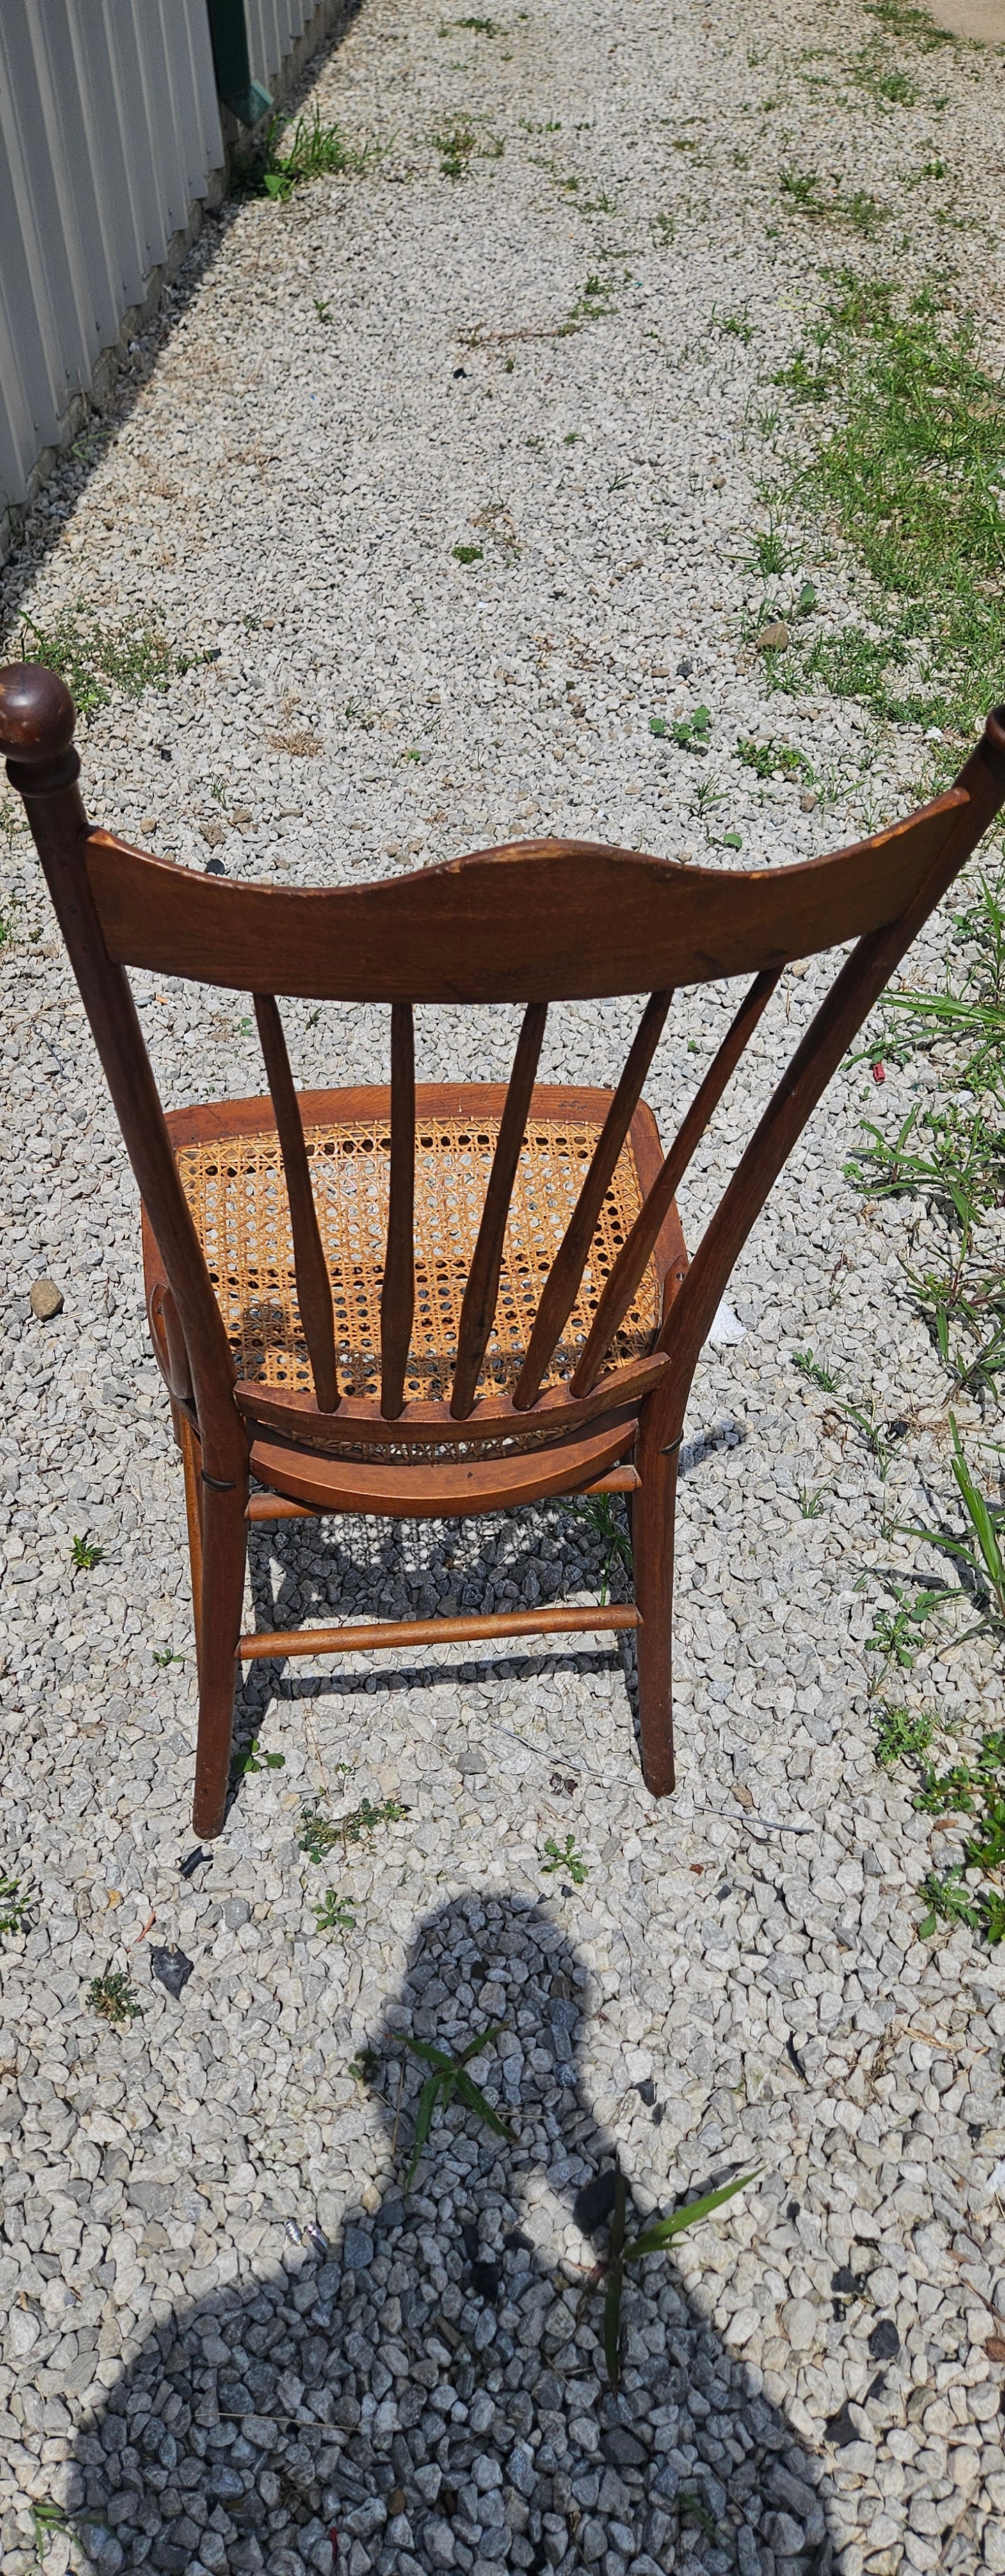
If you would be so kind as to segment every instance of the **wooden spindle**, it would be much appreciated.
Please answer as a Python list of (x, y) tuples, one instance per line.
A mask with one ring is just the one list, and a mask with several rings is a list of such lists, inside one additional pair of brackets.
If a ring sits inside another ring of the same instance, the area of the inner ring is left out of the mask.
[(519, 1410), (529, 1408), (536, 1400), (562, 1330), (574, 1305), (607, 1188), (614, 1174), (647, 1073), (666, 1021), (673, 991), (667, 990), (653, 994), (646, 1006), (575, 1207), (543, 1290), (526, 1357), (512, 1400)]
[(302, 1122), (279, 1012), (274, 995), (253, 994), (255, 1015), (275, 1117), (285, 1175), (291, 1222), (298, 1303), (313, 1375), (316, 1400), (321, 1412), (336, 1412), (340, 1402), (337, 1375), (331, 1287), (311, 1183)]
[(463, 1419), (470, 1413), (485, 1352), (494, 1319), (506, 1225), (519, 1158), (522, 1148), (547, 1016), (547, 1003), (531, 1003), (526, 1007), (499, 1130), (480, 1227), (463, 1300), (450, 1412), (453, 1419)]
[(712, 1064), (699, 1087), (665, 1159), (659, 1175), (641, 1209), (606, 1282), (584, 1350), (569, 1384), (573, 1396), (587, 1395), (600, 1372), (605, 1355), (632, 1302), (681, 1179), (780, 976), (781, 968), (760, 973), (751, 985)]
[(392, 1004), (391, 1047), (391, 1139), (389, 1207), (386, 1258), (381, 1298), (381, 1415), (395, 1420), (403, 1409), (405, 1379), (410, 1349), (414, 1311), (415, 1075), (414, 1066), (414, 1017), (410, 1003)]

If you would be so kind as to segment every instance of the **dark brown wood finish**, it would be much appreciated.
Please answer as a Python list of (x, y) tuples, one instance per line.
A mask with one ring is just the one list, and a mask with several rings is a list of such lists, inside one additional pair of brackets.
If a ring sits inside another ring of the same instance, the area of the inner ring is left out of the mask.
[(773, 967), (849, 940), (899, 917), (943, 842), (956, 790), (907, 821), (829, 858), (763, 871), (715, 871), (574, 841), (530, 841), (467, 857), (393, 881), (321, 891), (250, 885), (194, 874), (96, 831), (89, 841), (88, 874), (111, 958), (119, 962), (242, 990), (267, 989), (308, 998), (424, 1003), (553, 1000), (640, 993)]
[[(523, 1411), (534, 1404), (577, 1295), (604, 1200), (640, 1099), (642, 1087), (664, 1028), (672, 997), (669, 991), (655, 993), (650, 997), (609, 1110), (572, 1217), (543, 1289), (525, 1360), (514, 1391), (514, 1406)], [(670, 1203), (668, 1198), (622, 1312), (626, 1311), (651, 1254)]]
[(311, 1182), (302, 1121), (277, 1004), (272, 994), (254, 993), (253, 1004), (283, 1161), (292, 1230), (299, 1309), (313, 1374), (318, 1408), (322, 1414), (332, 1415), (339, 1407), (332, 1294)]
[[(53, 673), (21, 665), (0, 675), (0, 745), (25, 806), (142, 1197), (150, 1324), (183, 1455), (200, 1691), (194, 1822), (203, 1837), (220, 1831), (225, 1807), (236, 1660), (369, 1646), (636, 1626), (643, 1770), (655, 1795), (673, 1786), (670, 1645), (674, 1498), (680, 1440), (695, 1363), (728, 1278), (773, 1183), (866, 1012), (1005, 799), (1005, 709), (994, 712), (950, 794), (856, 848), (794, 868), (733, 873), (694, 869), (590, 844), (546, 841), (486, 852), (386, 884), (309, 892), (208, 880), (90, 830), (79, 797), (71, 699)], [(635, 1605), (240, 1637), (247, 1523), (345, 1509), (413, 1517), (501, 1509), (554, 1493), (626, 1491), (635, 1553)], [(388, 1115), (388, 1092), (295, 1093), (275, 995), (392, 1003), (391, 1213), (381, 1292), (381, 1400), (337, 1396), (332, 1302), (303, 1130)], [(179, 1174), (176, 1153), (275, 1136), (286, 1171), (300, 1316), (311, 1357), (314, 1389), (241, 1383)], [(486, 1198), (468, 1271), (450, 1403), (405, 1402), (414, 1306), (415, 1119), (500, 1122)], [(253, 992), (272, 1099), (202, 1105), (163, 1117), (124, 969), (130, 963)], [(787, 960), (856, 941), (768, 1104), (689, 1268), (675, 1204), (675, 1187)], [(492, 1333), (504, 1241), (528, 1119), (554, 1118), (602, 1130), (509, 1392), (476, 1393)], [(640, 1090), (674, 985), (744, 974), (755, 979), (666, 1156)], [(510, 1086), (414, 1086), (412, 1004), (517, 1000), (525, 1013)], [(549, 1001), (648, 991), (651, 995), (615, 1094), (534, 1083)], [(591, 1259), (594, 1226), (629, 1150), (644, 1205), (628, 1227), (570, 1379), (543, 1385)], [(654, 1348), (612, 1360), (611, 1344), (650, 1261), (661, 1308)], [(249, 1470), (266, 1490), (249, 1500)]]
[(401, 1414), (414, 1315), (415, 1074), (414, 1053), (414, 1016), (410, 1004), (392, 1004), (391, 1055), (391, 1160), (387, 1246), (381, 1302), (381, 1415), (390, 1422)]
[(455, 1422), (471, 1414), (477, 1384), (494, 1319), (505, 1233), (516, 1171), (524, 1139), (547, 1016), (547, 1003), (530, 1003), (525, 1011), (505, 1102), (479, 1230), (463, 1300), (450, 1412)]
[(677, 1188), (778, 981), (778, 971), (770, 970), (758, 976), (740, 1006), (722, 1044), (682, 1122), (659, 1175), (647, 1197), (603, 1291), (585, 1347), (570, 1382), (573, 1396), (586, 1396), (595, 1383), (611, 1343), (637, 1291), (661, 1227), (675, 1201)]

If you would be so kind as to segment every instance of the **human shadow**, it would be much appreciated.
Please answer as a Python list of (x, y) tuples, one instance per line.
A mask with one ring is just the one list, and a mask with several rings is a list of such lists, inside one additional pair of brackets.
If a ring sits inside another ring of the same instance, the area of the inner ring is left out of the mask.
[[(609, 2393), (600, 2346), (601, 2300), (592, 2264), (605, 2247), (615, 2156), (580, 2087), (577, 2062), (590, 1974), (559, 1924), (527, 1898), (489, 1893), (452, 1900), (419, 1924), (402, 1988), (357, 2063), (391, 2136), (385, 2195), (372, 2213), (347, 2200), (337, 2243), (324, 2243), (310, 2206), (265, 2190), (283, 2253), (158, 2325), (76, 2441), (76, 2529), (85, 2563), (107, 2576), (143, 2565), (177, 2576), (232, 2570), (270, 2576), (431, 2576), (437, 2570), (659, 2576), (683, 2563), (714, 2576), (826, 2576), (835, 2564), (824, 2471), (760, 2391), (760, 2375), (732, 2359), (666, 2255), (648, 2261), (624, 2296), (621, 2396)], [(460, 2103), (436, 2114), (410, 2190), (407, 2184), (420, 2088), (430, 2071), (407, 2040), (455, 2052), (486, 2030), (496, 2034), (468, 2064), (511, 2139)], [(657, 2125), (661, 2107), (648, 2080), (626, 2092)], [(136, 2174), (128, 2186), (133, 2225), (156, 2188)]]

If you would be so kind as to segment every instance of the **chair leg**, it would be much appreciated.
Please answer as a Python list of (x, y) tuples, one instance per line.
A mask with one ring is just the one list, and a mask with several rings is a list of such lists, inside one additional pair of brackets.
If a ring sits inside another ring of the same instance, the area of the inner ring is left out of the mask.
[(199, 1675), (199, 1711), (193, 1820), (194, 1831), (203, 1840), (220, 1834), (224, 1823), (231, 1752), (234, 1698), (237, 1675), (236, 1650), (241, 1627), (247, 1552), (247, 1477), (222, 1492), (202, 1483), (202, 1566)]
[(642, 1622), (636, 1634), (642, 1770), (646, 1785), (656, 1798), (669, 1794), (675, 1786), (672, 1699), (672, 1615), (677, 1448), (669, 1455), (655, 1451), (646, 1456), (643, 1442), (636, 1460), (642, 1479), (632, 1498), (632, 1525), (636, 1605)]
[(203, 1553), (201, 1513), (201, 1455), (198, 1441), (188, 1419), (172, 1401), (172, 1416), (175, 1439), (182, 1456), (191, 1581), (193, 1620), (198, 1671), (201, 1665)]

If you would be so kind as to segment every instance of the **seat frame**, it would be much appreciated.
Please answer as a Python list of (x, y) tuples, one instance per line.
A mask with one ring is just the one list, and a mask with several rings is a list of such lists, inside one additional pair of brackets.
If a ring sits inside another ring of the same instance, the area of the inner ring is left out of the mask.
[[(0, 671), (0, 749), (22, 798), (141, 1193), (146, 1231), (149, 1316), (184, 1465), (199, 1684), (194, 1827), (206, 1839), (224, 1825), (239, 1660), (533, 1634), (635, 1628), (642, 1773), (657, 1797), (674, 1787), (671, 1668), (674, 1514), (679, 1448), (695, 1365), (736, 1260), (788, 1155), (871, 1006), (1005, 800), (1005, 708), (994, 710), (952, 789), (899, 824), (830, 857), (774, 870), (711, 871), (574, 841), (514, 844), (394, 881), (304, 892), (202, 877), (90, 827), (79, 795), (74, 705), (61, 679), (38, 665)], [(248, 1523), (350, 1509), (412, 1517), (479, 1512), (589, 1490), (625, 1492), (631, 1514), (635, 1603), (241, 1636)], [(237, 1108), (261, 1129), (262, 1101), (163, 1114), (127, 975), (129, 966), (251, 990), (288, 1194), (298, 1302), (314, 1380), (311, 1394), (240, 1383), (175, 1157), (184, 1134), (232, 1132)], [(450, 1401), (408, 1402), (404, 1393), (414, 1312), (415, 1004), (515, 1001), (526, 1005), (462, 1304)], [(512, 1183), (536, 1096), (536, 1072), (550, 1000), (650, 992), (616, 1093), (577, 1095), (608, 1104), (594, 1159), (544, 1286), (516, 1385), (477, 1395), (493, 1324)], [(353, 1400), (340, 1394), (331, 1293), (303, 1136), (312, 1102), (363, 1098), (390, 1108), (390, 1201), (382, 1293), (380, 1399)], [(675, 1207), (678, 1183), (789, 962), (855, 942), (780, 1078), (689, 1264)], [(366, 1094), (296, 1094), (275, 994), (391, 1004), (391, 1088)], [(754, 974), (665, 1156), (640, 1095), (676, 986)], [(599, 1197), (630, 1131), (645, 1196), (605, 1284), (590, 1296), (593, 1320), (568, 1381), (544, 1384), (590, 1256)], [(609, 1355), (648, 1262), (661, 1280), (662, 1312), (653, 1350), (632, 1363)]]

